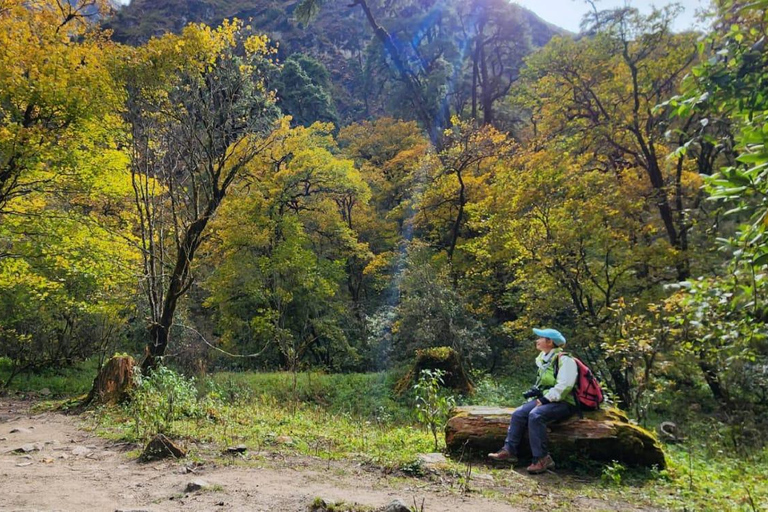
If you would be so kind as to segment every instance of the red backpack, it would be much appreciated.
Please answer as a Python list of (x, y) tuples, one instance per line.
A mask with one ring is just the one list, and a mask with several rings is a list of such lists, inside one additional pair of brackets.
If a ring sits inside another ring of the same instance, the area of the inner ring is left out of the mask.
[[(599, 409), (600, 405), (604, 400), (604, 394), (596, 378), (590, 368), (585, 365), (582, 361), (572, 355), (568, 355), (576, 362), (577, 368), (577, 377), (575, 385), (572, 392), (575, 398), (576, 404), (580, 409), (593, 410)], [(562, 351), (557, 358), (554, 370), (555, 378), (557, 377), (560, 356), (567, 355)]]

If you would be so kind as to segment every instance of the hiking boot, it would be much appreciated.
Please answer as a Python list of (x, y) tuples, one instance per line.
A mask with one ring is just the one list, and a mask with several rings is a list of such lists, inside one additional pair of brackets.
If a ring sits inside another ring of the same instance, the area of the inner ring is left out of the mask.
[(507, 461), (513, 463), (517, 462), (517, 458), (507, 450), (503, 448), (499, 451), (494, 453), (488, 453), (488, 458), (494, 461)]
[(543, 473), (549, 469), (553, 469), (555, 467), (555, 463), (549, 454), (548, 454), (526, 468), (529, 474), (539, 474)]

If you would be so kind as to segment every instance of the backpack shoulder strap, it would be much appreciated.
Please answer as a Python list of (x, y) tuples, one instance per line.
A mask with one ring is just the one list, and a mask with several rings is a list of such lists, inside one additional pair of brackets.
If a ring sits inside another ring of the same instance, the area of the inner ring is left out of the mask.
[(557, 354), (553, 363), (554, 365), (554, 376), (556, 380), (557, 378), (559, 367), (560, 359), (563, 355), (567, 355), (567, 353), (565, 352), (561, 352)]

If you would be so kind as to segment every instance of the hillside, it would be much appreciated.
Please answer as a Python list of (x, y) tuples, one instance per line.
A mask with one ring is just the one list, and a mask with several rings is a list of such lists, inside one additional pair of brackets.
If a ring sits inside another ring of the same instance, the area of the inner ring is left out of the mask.
[[(327, 2), (315, 20), (305, 27), (294, 18), (293, 12), (298, 2), (294, 0), (135, 0), (104, 24), (114, 32), (113, 38), (120, 42), (136, 45), (167, 32), (179, 32), (187, 23), (200, 22), (216, 25), (225, 19), (234, 17), (249, 21), (256, 31), (268, 34), (278, 45), (282, 61), (295, 52), (311, 55), (328, 68), (333, 86), (332, 95), (342, 122), (356, 121), (378, 115), (408, 116), (392, 108), (382, 89), (372, 91), (373, 76), (388, 68), (381, 65), (381, 55), (361, 9), (349, 7), (346, 2)], [(417, 2), (370, 2), (377, 21), (396, 37), (425, 54), (449, 60), (454, 77), (465, 73), (456, 73), (456, 69), (471, 68), (472, 52), (465, 49), (472, 46), (473, 22), (477, 15), (478, 6), (459, 0), (423, 1)], [(500, 0), (493, 8), (490, 25), (503, 37), (505, 45), (514, 47), (514, 51), (506, 51), (509, 58), (506, 83), (513, 81), (523, 56), (535, 48), (545, 45), (554, 35), (567, 32), (544, 21), (530, 11)], [(471, 79), (459, 76), (454, 94), (461, 101), (468, 102)]]

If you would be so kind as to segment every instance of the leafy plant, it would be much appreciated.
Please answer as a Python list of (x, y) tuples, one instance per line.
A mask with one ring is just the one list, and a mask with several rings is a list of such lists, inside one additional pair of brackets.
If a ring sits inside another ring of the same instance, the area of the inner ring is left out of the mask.
[(446, 394), (441, 388), (445, 372), (438, 369), (434, 370), (424, 369), (421, 373), (418, 382), (413, 386), (416, 394), (416, 414), (419, 422), (428, 427), (434, 437), (434, 450), (438, 450), (437, 428), (444, 426), (450, 412), (456, 405), (455, 397)]
[(613, 461), (612, 463), (604, 467), (601, 476), (601, 480), (604, 485), (620, 486), (622, 483), (622, 478), (627, 468), (617, 461)]
[(169, 368), (161, 366), (151, 371), (145, 378), (137, 371), (135, 375), (135, 387), (131, 394), (131, 399), (127, 407), (128, 412), (134, 421), (135, 429), (136, 438), (147, 437), (159, 433), (167, 433), (170, 429), (173, 422), (182, 418), (198, 416), (206, 410), (199, 402), (194, 378), (189, 379)]

